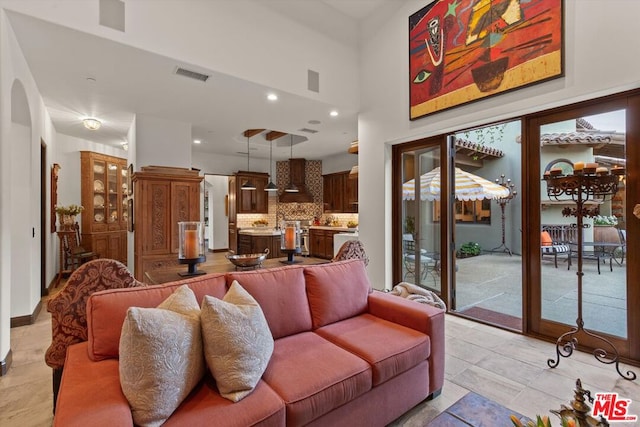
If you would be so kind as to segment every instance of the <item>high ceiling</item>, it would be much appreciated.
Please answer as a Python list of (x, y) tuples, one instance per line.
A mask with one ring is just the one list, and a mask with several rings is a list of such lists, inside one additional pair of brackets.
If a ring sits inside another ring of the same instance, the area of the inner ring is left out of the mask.
[[(278, 101), (273, 102), (266, 99), (269, 88), (244, 80), (111, 41), (14, 12), (8, 12), (10, 22), (57, 132), (117, 147), (125, 140), (136, 113), (192, 124), (192, 138), (201, 140), (202, 144), (193, 146), (193, 151), (234, 155), (246, 151), (246, 140), (241, 133), (249, 127), (295, 133), (296, 155), (312, 159), (345, 152), (352, 140), (357, 139), (357, 111), (341, 109), (338, 117), (330, 117), (328, 113), (333, 106), (292, 94), (280, 93)], [(325, 16), (315, 24), (332, 23), (331, 17), (353, 23), (353, 27), (381, 6), (394, 0), (306, 0), (320, 2)], [(262, 133), (252, 139), (252, 156), (269, 158), (268, 142)], [(276, 139), (273, 154), (275, 159), (288, 158), (291, 140), (287, 137)], [(205, 83), (174, 74), (178, 66), (212, 76)], [(89, 115), (99, 118), (103, 126), (97, 131), (89, 131), (82, 126), (81, 118)], [(344, 37), (344, 43), (355, 42), (347, 39), (357, 33), (335, 35), (328, 26), (327, 35)], [(276, 11), (290, 3), (278, 0), (269, 0)], [(318, 132), (312, 133), (301, 129), (310, 129)]]

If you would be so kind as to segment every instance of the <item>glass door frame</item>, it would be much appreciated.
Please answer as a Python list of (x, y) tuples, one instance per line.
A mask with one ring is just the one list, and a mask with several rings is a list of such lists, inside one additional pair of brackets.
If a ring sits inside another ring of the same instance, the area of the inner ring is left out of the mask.
[[(436, 149), (440, 150), (441, 159), (440, 163), (441, 173), (441, 190), (440, 245), (440, 277), (441, 291), (440, 296), (450, 309), (456, 305), (452, 289), (454, 289), (452, 282), (453, 276), (449, 274), (454, 248), (453, 243), (454, 239), (450, 218), (452, 210), (453, 199), (450, 194), (450, 180), (446, 179), (449, 175), (452, 163), (452, 155), (456, 153), (451, 148), (447, 135), (440, 135), (435, 137), (426, 138), (403, 144), (393, 145), (392, 150), (392, 189), (392, 280), (395, 285), (403, 280), (403, 214), (402, 210), (403, 164), (403, 155), (412, 151), (417, 158), (424, 152)], [(420, 182), (420, 169), (416, 166), (414, 174), (415, 183)], [(420, 228), (419, 221), (416, 221), (416, 231), (419, 242)], [(414, 218), (419, 218), (419, 212), (414, 212)], [(415, 265), (419, 269), (414, 271), (418, 274), (420, 265)]]
[[(636, 172), (640, 167), (640, 89), (582, 102), (545, 111), (523, 117), (523, 140), (525, 152), (523, 164), (524, 177), (523, 194), (523, 247), (527, 247), (528, 258), (525, 263), (525, 294), (523, 300), (523, 309), (524, 333), (542, 338), (555, 342), (558, 337), (574, 326), (551, 321), (542, 318), (542, 288), (540, 246), (541, 212), (542, 168), (540, 164), (540, 127), (547, 124), (623, 109), (626, 109), (626, 129), (627, 193), (627, 234), (633, 236), (640, 236), (640, 220), (632, 216), (633, 207), (639, 200), (632, 200), (634, 194), (639, 194), (638, 176)], [(640, 361), (640, 312), (636, 309), (640, 301), (640, 289), (632, 284), (640, 275), (639, 243), (627, 239), (626, 261), (627, 275), (627, 339), (603, 334), (618, 350), (622, 360), (636, 364)], [(581, 333), (578, 337), (580, 348), (587, 350), (602, 347), (602, 342)]]

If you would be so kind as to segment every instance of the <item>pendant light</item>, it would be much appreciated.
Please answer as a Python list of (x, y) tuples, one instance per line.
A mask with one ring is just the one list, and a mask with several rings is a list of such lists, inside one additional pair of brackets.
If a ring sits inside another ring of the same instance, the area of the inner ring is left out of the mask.
[[(241, 186), (241, 190), (256, 190), (256, 186), (252, 183), (251, 179), (249, 179)], [(247, 171), (250, 172), (250, 163), (249, 165), (250, 159), (250, 154), (249, 141), (250, 137), (248, 135), (247, 137)]]
[(269, 182), (265, 188), (265, 191), (270, 192), (272, 192), (277, 191), (277, 187), (274, 183), (272, 179), (272, 148), (273, 142), (271, 139), (270, 144), (270, 171), (269, 175), (270, 179)]
[[(284, 191), (290, 193), (297, 193), (300, 191), (294, 183), (290, 181), (288, 185), (285, 189)], [(290, 134), (290, 144), (291, 150), (290, 159), (292, 159), (293, 158), (292, 153), (293, 140), (293, 136), (294, 135)]]

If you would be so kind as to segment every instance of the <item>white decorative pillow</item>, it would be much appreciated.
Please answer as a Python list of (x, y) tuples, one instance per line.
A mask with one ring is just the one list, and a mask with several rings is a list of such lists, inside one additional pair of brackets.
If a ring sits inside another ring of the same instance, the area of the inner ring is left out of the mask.
[(268, 364), (274, 349), (274, 341), (262, 310), (255, 300), (237, 281), (233, 281), (232, 285), (222, 300), (205, 295), (201, 309), (201, 322), (206, 361), (222, 396), (234, 402), (239, 401), (251, 393), (262, 376)]
[(188, 286), (184, 285), (175, 290), (173, 294), (156, 308), (129, 308), (123, 324), (119, 347), (119, 368), (121, 387), (131, 407), (134, 424), (141, 426), (159, 426), (165, 422), (201, 379), (205, 372), (200, 321), (200, 309), (194, 293)]

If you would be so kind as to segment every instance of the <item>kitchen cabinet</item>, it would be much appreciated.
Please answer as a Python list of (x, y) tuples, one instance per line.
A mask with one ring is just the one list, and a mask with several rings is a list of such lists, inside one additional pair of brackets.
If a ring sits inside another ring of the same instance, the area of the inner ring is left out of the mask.
[(134, 196), (134, 222), (135, 226), (134, 247), (134, 254), (135, 276), (137, 280), (148, 282), (145, 271), (178, 265), (178, 221), (200, 221), (200, 184), (203, 178), (198, 172), (191, 169), (153, 166), (142, 167), (140, 171), (133, 174)]
[(343, 230), (318, 229), (312, 227), (310, 230), (310, 248), (311, 256), (326, 259), (333, 259), (333, 245), (334, 235), (337, 233), (343, 232)]
[(348, 175), (347, 173), (346, 182), (344, 213), (358, 213), (358, 177), (354, 178)]
[[(235, 192), (236, 205), (237, 213), (241, 214), (248, 213), (268, 213), (268, 193), (264, 190), (268, 183), (269, 177), (266, 173), (249, 172), (239, 171), (235, 176), (236, 187)], [(255, 186), (256, 190), (242, 190), (242, 186), (248, 181), (251, 181)]]
[(281, 238), (280, 234), (274, 235), (259, 235), (245, 234), (240, 232), (238, 236), (238, 254), (244, 254), (263, 253), (266, 249), (270, 249), (267, 258), (278, 258), (283, 256), (280, 252)]
[(87, 151), (80, 151), (81, 171), (81, 203), (85, 210), (81, 214), (81, 223), (82, 243), (85, 249), (97, 253), (101, 257), (114, 259), (127, 264), (127, 184), (127, 164), (125, 159)]
[(358, 213), (358, 180), (349, 177), (350, 171), (346, 171), (323, 175), (323, 209), (325, 213)]

